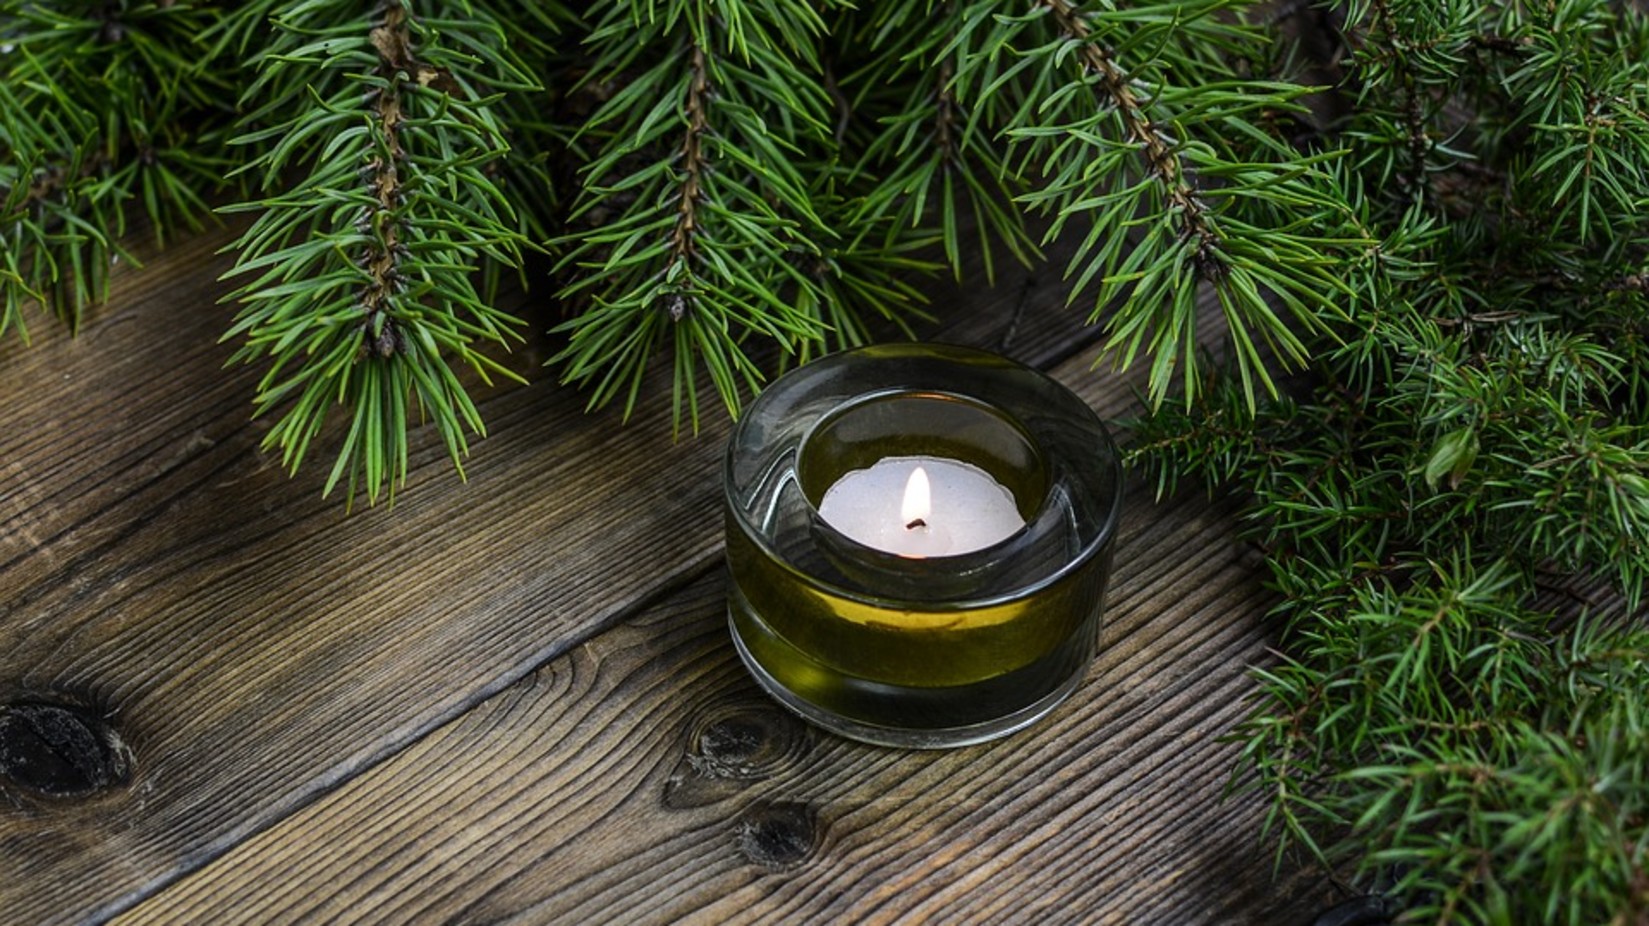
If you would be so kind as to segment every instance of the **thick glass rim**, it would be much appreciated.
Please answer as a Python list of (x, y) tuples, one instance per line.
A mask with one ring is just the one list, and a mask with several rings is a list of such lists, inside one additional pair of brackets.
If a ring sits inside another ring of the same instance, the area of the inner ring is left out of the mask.
[[(876, 594), (844, 586), (803, 570), (782, 554), (751, 519), (745, 505), (735, 503), (726, 505), (748, 541), (773, 562), (806, 585), (836, 597), (888, 610), (924, 609), (935, 612), (960, 612), (1004, 605), (1024, 598), (1060, 582), (1107, 547), (1115, 534), (1120, 518), (1123, 485), (1120, 455), (1105, 423), (1091, 407), (1043, 372), (1009, 358), (974, 348), (938, 343), (914, 342), (907, 344), (875, 345), (836, 352), (787, 372), (768, 385), (737, 422), (727, 444), (723, 468), (723, 499), (736, 500), (735, 462), (742, 438), (763, 401), (784, 383), (806, 376), (818, 376), (822, 365), (840, 364), (858, 356), (874, 353), (890, 356), (946, 353), (960, 360), (985, 360), (995, 363), (1006, 363), (1067, 393), (1094, 423), (1097, 439), (1096, 456), (1104, 459), (1110, 482), (1109, 498), (1104, 499), (1105, 515), (1095, 536), (1056, 569), (1032, 581), (987, 596), (929, 600)], [(790, 453), (798, 454), (813, 429), (834, 410), (873, 393), (902, 391), (938, 393), (947, 391), (914, 387), (908, 390), (871, 389), (848, 398), (810, 421)], [(1030, 522), (1024, 530), (980, 552), (999, 551), (1022, 537)], [(816, 523), (823, 523), (798, 480), (795, 489), (802, 497)], [(962, 394), (970, 402), (994, 408), (991, 402)], [(797, 480), (794, 465), (785, 479)], [(1046, 508), (1046, 498), (1038, 506), (1039, 515)], [(963, 560), (967, 554), (939, 559)], [(1054, 492), (1056, 483), (1050, 482), (1047, 492)], [(848, 542), (875, 551), (847, 537)], [(1046, 455), (1046, 450), (1037, 446), (1037, 452)]]

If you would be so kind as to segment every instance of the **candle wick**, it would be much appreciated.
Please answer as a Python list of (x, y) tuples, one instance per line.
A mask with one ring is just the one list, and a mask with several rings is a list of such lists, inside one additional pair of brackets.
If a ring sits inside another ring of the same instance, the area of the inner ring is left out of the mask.
[(906, 530), (913, 530), (917, 528), (924, 528), (928, 526), (924, 519), (920, 518), (916, 518), (906, 524)]

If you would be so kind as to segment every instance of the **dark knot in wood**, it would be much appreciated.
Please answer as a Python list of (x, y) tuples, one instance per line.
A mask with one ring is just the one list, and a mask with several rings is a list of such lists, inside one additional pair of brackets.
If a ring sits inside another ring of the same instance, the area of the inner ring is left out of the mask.
[(735, 846), (738, 852), (751, 863), (773, 870), (793, 868), (806, 862), (815, 852), (819, 842), (817, 819), (813, 809), (805, 804), (789, 802), (756, 804), (744, 811), (738, 819), (735, 832)]
[(699, 732), (696, 757), (710, 775), (730, 773), (737, 777), (743, 777), (750, 769), (750, 760), (758, 758), (770, 740), (769, 731), (758, 717), (736, 715), (716, 720)]
[(810, 731), (799, 721), (768, 703), (737, 702), (713, 705), (695, 719), (688, 733), (685, 754), (664, 788), (664, 805), (676, 809), (698, 807), (724, 800), (742, 792), (753, 783), (774, 777), (796, 764), (807, 751), (812, 741)]
[(34, 702), (23, 702), (0, 706), (0, 775), (30, 790), (56, 796), (75, 796), (125, 784), (130, 778), (129, 752), (112, 728), (97, 714), (84, 708)]
[(789, 715), (768, 705), (723, 705), (702, 715), (690, 736), (687, 759), (692, 770), (702, 777), (756, 780), (771, 777), (796, 760), (805, 749), (807, 734), (803, 726)]

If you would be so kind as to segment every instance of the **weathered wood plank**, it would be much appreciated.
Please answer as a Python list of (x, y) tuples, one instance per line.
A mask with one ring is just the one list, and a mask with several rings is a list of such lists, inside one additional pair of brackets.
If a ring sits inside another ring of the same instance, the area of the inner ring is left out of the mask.
[[(728, 642), (721, 575), (713, 569), (670, 598), (576, 648), (456, 721), (131, 911), (122, 924), (192, 921), (662, 922), (893, 922), (1302, 923), (1329, 898), (1321, 878), (1296, 872), (1277, 882), (1258, 839), (1259, 799), (1220, 800), (1237, 748), (1219, 739), (1244, 715), (1248, 666), (1265, 661), (1271, 631), (1260, 617), (1273, 601), (1240, 559), (1230, 509), (1187, 494), (1157, 505), (1136, 485), (1129, 496), (1100, 658), (1076, 696), (1042, 724), (1004, 741), (951, 752), (904, 752), (864, 746), (814, 731), (769, 702), (745, 675)], [(1059, 372), (1112, 415), (1128, 400), (1115, 383), (1090, 376), (1076, 359)]]
[[(413, 454), (413, 483), (395, 505), (345, 515), (341, 501), (318, 498), (327, 450), (295, 481), (257, 448), (268, 424), (247, 421), (254, 370), (221, 368), (233, 347), (216, 343), (229, 311), (215, 305), (226, 260), (215, 255), (227, 231), (180, 243), (137, 274), (118, 270), (114, 299), (75, 340), (38, 325), (35, 347), (0, 346), (0, 388), (10, 399), (0, 437), (0, 704), (25, 699), (77, 704), (106, 717), (132, 751), (132, 783), (88, 799), (46, 799), (0, 781), (0, 854), (13, 861), (0, 885), (0, 922), (49, 922), (96, 918), (124, 908), (370, 767), (657, 595), (712, 567), (720, 548), (716, 468), (726, 427), (715, 421), (699, 439), (672, 442), (665, 402), (650, 403), (623, 429), (614, 413), (585, 415), (582, 395), (548, 385), (493, 392), (481, 405), (493, 435), (479, 444), (466, 487), (451, 475), (437, 442), (423, 433)], [(1058, 281), (1048, 276), (1031, 286), (969, 287), (948, 295), (951, 340), (979, 343), (999, 339), (1022, 298), (1027, 306), (1012, 353), (1042, 363), (1069, 352), (1087, 336), (1060, 306)], [(537, 347), (516, 359), (540, 381)], [(667, 394), (662, 374), (651, 394)]]

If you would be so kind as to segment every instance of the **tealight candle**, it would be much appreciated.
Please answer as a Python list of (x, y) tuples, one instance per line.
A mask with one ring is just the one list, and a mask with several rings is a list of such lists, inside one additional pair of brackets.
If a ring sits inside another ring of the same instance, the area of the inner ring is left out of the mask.
[(990, 354), (961, 348), (908, 344), (847, 351), (803, 366), (771, 383), (740, 421), (729, 444), (726, 471), (729, 620), (738, 653), (759, 684), (786, 707), (824, 728), (872, 743), (924, 747), (957, 746), (1008, 734), (1046, 714), (1074, 690), (1096, 647), (1120, 497), (1120, 468), (1107, 432), (1084, 402), (1042, 374)]
[(819, 506), (819, 517), (845, 536), (875, 549), (911, 558), (946, 556), (974, 552), (1007, 539), (1026, 525), (1012, 493), (981, 468), (962, 461), (928, 456), (894, 456), (883, 458), (868, 468), (850, 471), (827, 490)]

